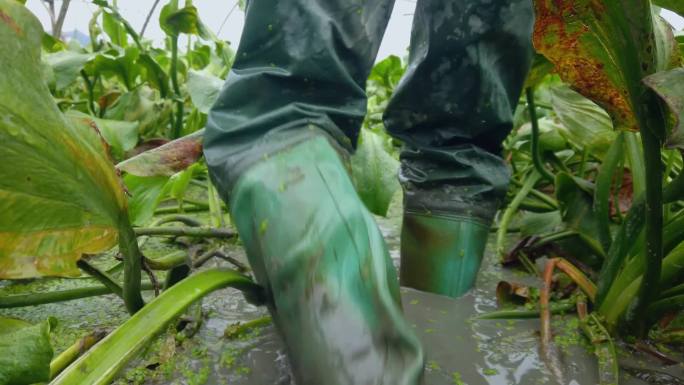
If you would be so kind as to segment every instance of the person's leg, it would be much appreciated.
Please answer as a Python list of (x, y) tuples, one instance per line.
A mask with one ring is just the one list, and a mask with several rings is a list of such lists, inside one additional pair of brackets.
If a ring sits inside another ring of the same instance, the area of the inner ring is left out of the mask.
[(403, 285), (451, 296), (459, 296), (473, 285), (482, 257), (491, 221), (505, 194), (509, 180), (509, 172), (500, 155), (502, 141), (512, 128), (512, 118), (532, 57), (531, 35), (533, 24), (532, 0), (418, 0), (414, 21), (407, 73), (400, 83), (388, 106), (384, 120), (389, 133), (404, 142), (399, 176), (403, 186), (405, 211), (401, 247), (401, 281)]
[(366, 108), (364, 87), (391, 11), (393, 0), (253, 0), (248, 3), (245, 27), (234, 65), (218, 100), (209, 115), (204, 151), (212, 178), (227, 203), (258, 281), (267, 290), (271, 314), (286, 344), (297, 383), (303, 385), (416, 385), (422, 376), (423, 355), (420, 343), (401, 313), (398, 282), (381, 233), (355, 192), (342, 159), (353, 148)]

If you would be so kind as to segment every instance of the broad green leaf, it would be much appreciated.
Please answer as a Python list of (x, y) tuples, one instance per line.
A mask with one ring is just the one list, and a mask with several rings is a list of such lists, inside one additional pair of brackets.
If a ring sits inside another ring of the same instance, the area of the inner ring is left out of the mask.
[(660, 96), (670, 109), (672, 116), (672, 126), (665, 144), (671, 148), (678, 148), (684, 150), (684, 68), (677, 68), (669, 71), (659, 72), (644, 79), (645, 84)]
[(383, 137), (367, 129), (362, 129), (356, 152), (351, 159), (352, 171), (352, 179), (360, 198), (371, 212), (377, 215), (386, 216), (393, 194), (400, 188), (396, 175), (399, 163), (385, 149), (383, 142)]
[(147, 223), (153, 216), (155, 210), (165, 194), (168, 193), (170, 186), (168, 183), (169, 177), (164, 176), (148, 177), (144, 177), (128, 174), (123, 178), (128, 191), (130, 195), (129, 202), (129, 217), (132, 224), (137, 226), (141, 226)]
[(0, 317), (0, 385), (27, 385), (39, 382), (48, 382), (49, 378), (49, 367), (53, 354), (53, 349), (50, 343), (50, 331), (56, 324), (56, 320), (51, 318), (39, 324), (33, 325), (21, 320)]
[(527, 236), (538, 236), (555, 232), (561, 229), (562, 220), (559, 210), (542, 213), (536, 213), (525, 211), (521, 213), (519, 222), (520, 226), (521, 234)]
[(201, 22), (196, 8), (188, 0), (183, 8), (179, 8), (178, 4), (178, 0), (171, 0), (161, 9), (159, 20), (162, 30), (167, 34), (171, 36), (176, 36), (182, 33), (187, 34), (192, 34), (197, 35), (205, 39), (212, 39), (213, 35)]
[(535, 0), (536, 21), (533, 39), (535, 48), (553, 63), (561, 77), (579, 92), (604, 108), (611, 116), (617, 129), (635, 131), (639, 129), (637, 113), (642, 109), (640, 98), (642, 94), (641, 79), (665, 67), (668, 63), (661, 63), (657, 59), (671, 56), (661, 52), (653, 52), (672, 46), (665, 42), (657, 43), (657, 18), (652, 13), (652, 8), (648, 0)]
[(169, 93), (169, 77), (158, 62), (151, 56), (147, 53), (141, 53), (137, 62), (143, 70), (145, 78), (153, 88), (159, 90), (161, 98), (165, 98)]
[(127, 35), (126, 30), (122, 23), (113, 15), (109, 12), (105, 11), (102, 14), (102, 25), (103, 29), (110, 39), (112, 43), (116, 46), (123, 47), (127, 47)]
[(200, 112), (207, 114), (215, 102), (218, 97), (224, 82), (223, 80), (205, 71), (199, 71), (189, 70), (188, 75), (187, 88), (193, 103)]
[(394, 89), (402, 77), (405, 71), (405, 69), (400, 58), (394, 55), (390, 55), (385, 59), (379, 62), (374, 66), (368, 79), (368, 80), (379, 84), (390, 89)]
[(116, 56), (109, 54), (117, 51), (108, 51), (111, 53), (105, 53), (97, 54), (91, 61), (86, 64), (85, 69), (88, 74), (93, 75), (116, 76), (124, 85), (129, 90), (133, 88), (136, 78), (141, 74), (140, 66), (137, 65), (137, 60), (139, 56), (139, 51), (137, 47), (132, 46), (126, 48), (121, 55)]
[(202, 155), (202, 144), (204, 131), (200, 130), (190, 135), (175, 140), (153, 149), (149, 150), (130, 158), (123, 162), (116, 165), (118, 169), (133, 175), (146, 177), (157, 176), (171, 176), (178, 172), (183, 170), (195, 163)]
[(73, 83), (77, 78), (87, 62), (94, 56), (91, 54), (81, 53), (70, 51), (60, 51), (45, 55), (45, 61), (52, 67), (56, 82), (56, 90), (62, 90)]
[[(598, 233), (598, 221), (593, 211), (593, 186), (581, 178), (576, 178), (564, 172), (559, 172), (556, 176), (555, 189), (556, 187), (556, 197), (560, 206), (561, 217), (568, 230), (575, 230), (578, 234), (578, 240), (585, 244), (589, 248), (585, 248), (588, 254), (593, 250), (599, 251), (603, 250), (596, 237)], [(579, 246), (579, 244), (573, 245), (574, 240), (569, 246)]]
[(173, 110), (171, 102), (167, 99), (161, 100), (155, 100), (154, 91), (147, 87), (141, 87), (122, 95), (105, 111), (104, 118), (114, 120), (121, 120), (139, 123), (139, 134), (145, 137), (158, 135), (166, 131), (166, 128)]
[(52, 53), (66, 49), (66, 45), (60, 40), (47, 33), (43, 33), (42, 38), (42, 48), (47, 52)]
[(684, 17), (684, 2), (680, 0), (653, 0), (653, 4), (658, 6), (672, 11)]
[(91, 126), (71, 124), (58, 109), (41, 77), (40, 52), (42, 29), (38, 20), (22, 6), (14, 1), (0, 0), (0, 68), (0, 127), (0, 226), (0, 279), (37, 277), (47, 275), (61, 276), (80, 275), (75, 263), (84, 253), (98, 253), (111, 247), (116, 243), (120, 217), (126, 211), (126, 203), (121, 183), (106, 152), (103, 140)]
[(591, 153), (601, 158), (615, 138), (616, 134), (613, 130), (611, 119), (605, 111), (593, 102), (565, 86), (550, 88), (551, 100), (553, 109), (562, 124), (561, 133), (581, 148), (585, 148)]
[(115, 159), (122, 159), (126, 151), (133, 149), (138, 141), (138, 128), (139, 124), (136, 122), (120, 121), (95, 118), (83, 113), (76, 111), (70, 111), (65, 114), (71, 121), (81, 121), (97, 128), (104, 139), (110, 146), (111, 152)]

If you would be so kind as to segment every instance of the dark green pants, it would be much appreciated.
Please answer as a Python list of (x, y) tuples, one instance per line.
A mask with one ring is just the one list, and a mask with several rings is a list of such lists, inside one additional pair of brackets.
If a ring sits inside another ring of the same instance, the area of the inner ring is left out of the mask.
[[(472, 217), (488, 223), (507, 189), (509, 174), (499, 155), (501, 143), (512, 127), (512, 115), (533, 54), (530, 39), (533, 22), (532, 0), (418, 0), (411, 39), (409, 68), (384, 114), (388, 133), (406, 143), (401, 158), (400, 178), (406, 193), (407, 210), (425, 210)], [(300, 129), (310, 124), (322, 128), (347, 151), (353, 151), (366, 109), (365, 81), (371, 70), (394, 0), (250, 0), (246, 12), (246, 23), (235, 62), (220, 98), (209, 117), (205, 151), (211, 172), (225, 194), (229, 194), (232, 186), (243, 170), (255, 161), (308, 135)]]
[[(251, 0), (247, 6), (246, 23), (235, 61), (221, 95), (209, 114), (204, 151), (212, 178), (230, 208), (258, 280), (271, 292), (270, 311), (288, 346), (295, 374), (302, 385), (418, 385), (423, 355), (415, 334), (400, 315), (397, 281), (380, 234), (371, 217), (361, 205), (342, 166), (321, 134), (327, 137), (343, 155), (353, 152), (366, 110), (365, 82), (371, 70), (394, 0)], [(407, 210), (468, 217), (481, 222), (489, 222), (508, 184), (508, 171), (498, 155), (501, 143), (511, 128), (512, 114), (531, 59), (532, 0), (418, 0), (411, 45), (409, 68), (386, 112), (385, 121), (389, 133), (404, 142), (400, 174)]]

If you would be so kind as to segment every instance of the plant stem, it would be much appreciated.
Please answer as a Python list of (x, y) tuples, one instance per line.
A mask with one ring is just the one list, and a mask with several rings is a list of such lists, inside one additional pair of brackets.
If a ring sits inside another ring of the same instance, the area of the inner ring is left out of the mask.
[(101, 385), (109, 384), (119, 371), (145, 347), (149, 345), (153, 338), (165, 329), (169, 323), (184, 311), (190, 305), (210, 292), (227, 287), (233, 287), (244, 291), (256, 293), (262, 289), (246, 277), (232, 270), (220, 269), (214, 269), (201, 272), (180, 282), (161, 294), (78, 359), (51, 382), (51, 385), (65, 385), (78, 384)]
[(150, 228), (135, 228), (135, 235), (140, 236), (186, 236), (208, 238), (233, 238), (236, 234), (233, 230), (227, 229), (204, 228), (192, 227), (154, 227)]
[[(10, 308), (39, 305), (43, 304), (68, 301), (78, 299), (109, 294), (113, 293), (110, 289), (103, 285), (101, 286), (92, 286), (66, 290), (61, 290), (39, 293), (21, 294), (0, 296), (0, 309), (5, 308)], [(154, 288), (149, 282), (145, 282), (141, 285), (143, 290), (150, 290)]]
[(662, 166), (660, 153), (661, 141), (653, 131), (654, 127), (650, 124), (641, 130), (646, 173), (646, 195), (645, 228), (646, 243), (643, 256), (645, 264), (640, 288), (630, 312), (633, 316), (627, 318), (634, 320), (634, 325), (638, 334), (642, 336), (647, 332), (646, 327), (645, 311), (653, 299), (657, 298), (659, 291), (659, 282), (661, 273), (663, 254), (663, 211)]
[(175, 267), (183, 264), (188, 261), (188, 252), (185, 250), (177, 250), (166, 255), (160, 258), (153, 259), (151, 258), (145, 258), (145, 262), (151, 269), (156, 270), (169, 270)]
[(77, 262), (77, 266), (91, 276), (97, 280), (109, 289), (113, 293), (122, 298), (123, 298), (123, 290), (121, 286), (110, 276), (106, 273), (101, 271), (94, 266), (89, 264), (86, 260), (82, 259)]
[(551, 287), (554, 268), (558, 259), (551, 259), (546, 264), (543, 275), (543, 286), (540, 292), (539, 305), (541, 329), (541, 344), (543, 349), (547, 350), (551, 340), (550, 307), (549, 307)]
[(106, 332), (99, 330), (85, 336), (86, 337), (81, 338), (69, 347), (50, 362), (50, 379), (54, 378), (74, 361), (82, 354), (106, 336)]
[(177, 115), (175, 121), (171, 139), (176, 139), (180, 137), (182, 131), (184, 110), (184, 102), (182, 99), (178, 79), (178, 35), (171, 35), (171, 46), (172, 52), (170, 73), (177, 106)]
[(599, 170), (596, 180), (596, 187), (594, 195), (594, 204), (593, 210), (597, 216), (598, 232), (598, 237), (605, 254), (609, 250), (613, 240), (610, 231), (610, 226), (611, 218), (610, 211), (611, 189), (614, 177), (620, 161), (623, 157), (623, 142), (624, 135), (621, 131), (609, 148), (604, 158), (604, 161)]
[(540, 176), (536, 171), (532, 171), (527, 177), (523, 185), (506, 209), (499, 224), (499, 229), (497, 232), (497, 236), (495, 250), (500, 258), (504, 256), (505, 252), (505, 242), (508, 226), (513, 216), (517, 211), (521, 203), (533, 188), (540, 178)]
[[(539, 308), (534, 310), (503, 310), (490, 312), (473, 318), (477, 320), (496, 319), (533, 319), (541, 317)], [(564, 314), (573, 310), (576, 306), (574, 302), (558, 303), (549, 303), (549, 310), (551, 314)]]
[(154, 12), (160, 1), (161, 0), (155, 0), (152, 6), (147, 15), (143, 25), (138, 35), (142, 38), (143, 37), (148, 24), (150, 20), (152, 15)]
[(543, 178), (552, 183), (554, 182), (555, 178), (545, 167), (542, 160), (539, 145), (539, 135), (540, 135), (535, 103), (534, 98), (534, 92), (532, 88), (528, 87), (525, 91), (527, 100), (529, 114), (532, 128), (531, 143), (531, 147), (533, 163), (536, 170)]
[(87, 92), (88, 98), (88, 107), (92, 115), (95, 116), (96, 114), (95, 110), (94, 95), (94, 83), (90, 81), (90, 80), (87, 74), (84, 70), (81, 70), (80, 73), (86, 85)]
[(593, 303), (595, 300), (597, 290), (595, 285), (584, 273), (569, 262), (562, 258), (556, 258), (556, 262), (555, 267), (562, 271), (570, 277), (580, 288), (588, 297)]
[[(553, 208), (558, 209), (559, 205), (555, 199), (548, 195), (535, 189), (530, 190), (530, 195), (534, 196)], [(519, 187), (523, 187), (523, 182), (513, 178), (511, 182)]]
[(142, 257), (137, 241), (136, 234), (130, 224), (128, 214), (124, 211), (119, 227), (119, 250), (123, 257), (124, 265), (123, 292), (123, 298), (127, 309), (130, 314), (134, 314), (144, 306), (144, 302), (141, 295), (141, 281)]

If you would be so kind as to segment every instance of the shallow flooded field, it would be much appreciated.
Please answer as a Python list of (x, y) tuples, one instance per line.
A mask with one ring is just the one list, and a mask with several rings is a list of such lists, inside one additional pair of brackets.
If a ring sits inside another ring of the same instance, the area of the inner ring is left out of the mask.
[[(402, 288), (402, 299), (406, 315), (422, 340), (427, 354), (424, 385), (518, 385), (554, 384), (571, 385), (598, 384), (598, 368), (589, 343), (579, 331), (577, 318), (573, 315), (555, 316), (553, 322), (555, 350), (545, 358), (539, 352), (539, 319), (517, 320), (473, 320), (475, 316), (496, 310), (495, 290), (497, 282), (503, 279), (540, 287), (541, 281), (524, 273), (500, 268), (492, 253), (488, 253), (475, 288), (458, 300)], [(169, 331), (161, 336), (135, 361), (122, 374), (115, 384), (234, 385), (293, 384), (283, 345), (270, 322), (260, 322), (256, 328), (235, 332), (235, 324), (267, 317), (266, 309), (249, 305), (235, 289), (225, 289), (211, 294), (202, 301), (200, 318), (197, 306), (191, 307), (184, 318), (189, 322), (182, 332)], [(0, 316), (11, 316), (37, 322), (51, 315), (59, 319), (59, 326), (53, 336), (57, 352), (64, 349), (79, 337), (95, 329), (111, 329), (125, 320), (128, 316), (121, 301), (112, 294), (67, 302), (12, 309), (0, 310)], [(650, 356), (622, 347), (620, 357), (623, 366), (621, 384), (683, 384), (684, 368), (681, 364), (665, 367)], [(395, 263), (399, 263), (400, 208), (394, 206), (388, 218), (377, 218)], [(88, 279), (72, 280), (46, 280), (0, 287), (0, 292), (11, 293), (73, 287), (93, 283)], [(152, 241), (146, 247), (149, 253), (162, 253), (170, 246)], [(240, 246), (231, 246), (231, 257), (246, 260)], [(205, 267), (228, 265), (217, 260), (208, 263)], [(669, 375), (639, 371), (639, 368), (649, 368)], [(649, 378), (648, 382), (637, 378)]]

